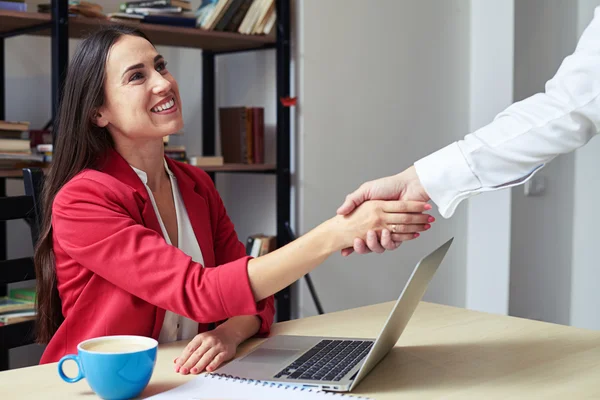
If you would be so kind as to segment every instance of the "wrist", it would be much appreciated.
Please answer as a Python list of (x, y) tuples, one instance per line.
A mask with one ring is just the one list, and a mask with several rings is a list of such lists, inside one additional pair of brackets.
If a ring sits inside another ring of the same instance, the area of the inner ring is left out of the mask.
[(257, 316), (240, 316), (236, 317), (232, 317), (214, 329), (225, 337), (226, 340), (233, 343), (237, 346), (256, 333), (260, 328), (260, 318)]
[(416, 168), (414, 164), (398, 175), (399, 179), (404, 183), (404, 191), (407, 197), (412, 200), (428, 201), (432, 199), (430, 197), (425, 189), (420, 179)]
[(344, 232), (344, 221), (346, 217), (342, 215), (336, 215), (315, 228), (314, 232), (316, 235), (316, 240), (322, 245), (320, 246), (328, 256), (329, 255), (339, 251), (345, 247), (340, 232)]

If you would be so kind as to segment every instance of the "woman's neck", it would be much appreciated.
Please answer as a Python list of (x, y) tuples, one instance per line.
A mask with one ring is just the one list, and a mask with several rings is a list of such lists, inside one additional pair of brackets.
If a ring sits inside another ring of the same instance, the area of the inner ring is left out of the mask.
[(164, 145), (162, 139), (153, 139), (141, 143), (138, 141), (126, 143), (115, 143), (115, 149), (130, 165), (145, 172), (147, 176), (147, 186), (154, 192), (159, 191), (164, 184), (169, 184), (169, 179), (164, 167)]

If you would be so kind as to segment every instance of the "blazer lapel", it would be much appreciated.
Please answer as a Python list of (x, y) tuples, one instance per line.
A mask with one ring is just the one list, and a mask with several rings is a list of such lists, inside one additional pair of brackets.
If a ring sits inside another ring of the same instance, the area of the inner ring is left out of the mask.
[(139, 177), (136, 173), (122, 156), (114, 150), (110, 149), (99, 169), (131, 187), (134, 191), (137, 200), (140, 207), (143, 225), (155, 231), (163, 237), (163, 234), (157, 217), (145, 186)]
[(199, 193), (198, 188), (195, 181), (173, 161), (166, 157), (169, 168), (175, 175), (181, 195), (195, 235), (202, 253), (205, 267), (215, 267), (215, 262), (214, 247), (213, 243), (212, 230), (208, 204), (206, 198)]

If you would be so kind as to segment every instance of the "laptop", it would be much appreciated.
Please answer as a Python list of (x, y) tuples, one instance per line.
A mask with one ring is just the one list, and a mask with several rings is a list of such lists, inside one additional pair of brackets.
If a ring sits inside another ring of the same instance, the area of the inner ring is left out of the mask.
[(218, 369), (215, 373), (251, 380), (314, 388), (321, 390), (345, 392), (353, 390), (357, 385), (394, 346), (397, 342), (453, 241), (452, 238), (418, 262), (379, 335), (375, 340), (350, 338), (279, 335), (270, 337), (246, 356), (236, 359)]

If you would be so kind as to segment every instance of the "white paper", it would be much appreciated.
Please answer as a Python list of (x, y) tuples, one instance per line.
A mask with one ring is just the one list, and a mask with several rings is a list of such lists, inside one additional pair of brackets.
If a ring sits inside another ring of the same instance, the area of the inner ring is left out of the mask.
[(331, 399), (339, 397), (343, 397), (355, 399), (367, 399), (363, 397), (348, 396), (338, 393), (317, 391), (313, 389), (282, 385), (276, 385), (264, 382), (252, 381), (247, 381), (239, 379), (228, 378), (216, 375), (209, 375), (203, 374), (185, 384), (178, 387), (148, 398), (154, 400), (269, 400)]

